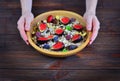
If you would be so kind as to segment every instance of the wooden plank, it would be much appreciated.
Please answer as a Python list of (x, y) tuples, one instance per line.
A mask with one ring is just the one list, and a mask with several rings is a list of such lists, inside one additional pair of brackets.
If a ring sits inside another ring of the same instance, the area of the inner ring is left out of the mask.
[(5, 47), (5, 37), (4, 36), (0, 34), (0, 51), (2, 51)]
[(19, 9), (0, 9), (0, 12), (3, 12), (1, 13), (0, 14), (1, 15), (0, 18), (9, 18), (14, 19), (15, 17), (19, 18), (21, 15), (21, 10)]
[[(33, 7), (62, 7), (60, 8), (65, 7), (80, 7), (81, 8), (86, 6), (84, 6), (85, 4), (85, 0), (81, 0), (80, 2), (80, 0), (76, 0), (73, 2), (72, 2), (68, 0), (63, 0), (65, 1), (61, 0), (46, 0), (48, 1), (40, 0), (35, 0), (37, 1), (33, 1)], [(17, 0), (12, 0), (9, 2), (9, 0), (4, 0), (6, 1), (1, 0), (0, 3), (0, 8), (5, 8), (3, 9), (8, 8), (10, 9), (13, 8), (11, 9), (15, 8), (13, 9), (20, 8), (20, 1), (19, 0), (15, 1)], [(99, 8), (103, 7), (102, 6), (102, 0), (99, 0), (98, 5)], [(8, 1), (9, 3), (9, 4), (7, 3)]]
[(14, 17), (13, 19), (13, 15), (12, 17), (5, 18), (7, 19), (6, 22), (6, 31), (5, 29), (6, 34), (18, 34), (19, 36), (19, 32), (17, 26), (17, 22), (19, 18), (18, 17)]
[[(6, 0), (0, 0), (0, 9), (3, 9), (1, 8), (6, 9), (11, 9), (20, 8), (20, 1), (18, 0), (10, 0), (12, 1)], [(9, 2), (9, 3), (8, 4), (8, 2)]]
[(113, 0), (115, 1), (111, 0), (102, 0), (103, 2), (103, 7), (106, 8), (115, 9), (116, 8), (120, 9), (120, 4), (119, 6), (120, 1), (118, 0)]
[[(72, 2), (68, 0), (63, 0), (65, 1), (61, 0), (47, 0), (46, 2), (43, 0), (40, 1), (38, 0), (34, 1), (33, 2), (33, 6), (36, 7), (54, 7), (52, 6), (56, 7), (54, 6), (59, 7), (63, 7), (61, 6), (66, 7), (70, 7), (83, 6), (85, 5), (85, 1), (83, 0), (79, 1), (81, 0), (76, 0), (73, 2)], [(46, 4), (47, 4), (47, 5), (46, 6)]]
[(29, 46), (25, 44), (25, 43), (21, 37), (19, 33), (20, 32), (16, 32), (19, 34), (9, 34), (5, 35), (5, 41), (6, 39), (5, 46), (6, 44), (5, 49), (8, 51), (16, 51), (14, 50), (19, 51), (28, 51), (32, 50)]
[[(120, 69), (119, 66), (120, 68), (120, 62), (119, 60), (120, 56), (114, 56), (116, 55), (114, 54), (118, 55), (116, 54), (118, 53), (111, 53), (113, 54), (108, 53), (104, 53), (103, 50), (102, 53), (97, 53), (100, 52), (102, 51), (99, 51), (98, 52), (94, 54), (89, 51), (90, 52), (86, 51), (88, 52), (85, 51), (77, 53), (77, 55), (66, 58), (61, 58), (63, 59), (57, 58), (51, 58), (41, 55), (39, 52), (35, 51), (8, 51), (3, 53), (2, 52), (0, 59), (0, 68), (3, 69), (72, 69), (76, 70), (77, 69), (83, 69), (81, 70), (88, 69)], [(119, 52), (118, 54), (119, 55)]]
[[(72, 11), (77, 12), (83, 15), (83, 14), (85, 11), (85, 1), (84, 0), (78, 1), (80, 0), (74, 0), (76, 1), (72, 2), (68, 0), (65, 0), (63, 3), (63, 0), (54, 0), (50, 1), (52, 0), (47, 0), (46, 2), (43, 0), (40, 1), (38, 0), (34, 1), (33, 2), (33, 11), (35, 14), (36, 15), (40, 14), (42, 12), (46, 12), (47, 11), (59, 9), (62, 10), (63, 9), (64, 10), (68, 10)], [(9, 1), (0, 1), (0, 12), (3, 12), (4, 14), (0, 13), (0, 14), (4, 16), (5, 15), (6, 16), (10, 16), (8, 15), (12, 16), (14, 15), (9, 14), (5, 14), (4, 12), (5, 9), (5, 12), (9, 13), (16, 14), (16, 11), (18, 15), (19, 14), (21, 13), (20, 9), (21, 10), (20, 6), (20, 2), (19, 1), (11, 0), (13, 1), (9, 2), (9, 5), (7, 2)], [(102, 8), (102, 2), (103, 1), (99, 0), (98, 4), (98, 8)]]
[(120, 23), (119, 24), (120, 20), (120, 16), (119, 13), (120, 15), (119, 9), (113, 9), (115, 10), (111, 9), (98, 9), (97, 12), (98, 19), (100, 20), (101, 27), (100, 31), (104, 32), (102, 31), (107, 32), (120, 32), (120, 27), (119, 29)]
[(0, 24), (0, 34), (5, 34), (6, 22), (6, 18), (4, 17), (5, 18), (0, 18), (0, 22), (3, 24)]
[[(61, 0), (47, 0), (45, 3), (44, 0), (38, 1), (40, 0), (35, 0), (37, 1), (33, 1), (33, 7), (54, 7), (52, 6), (57, 7), (62, 7), (60, 8), (65, 7), (70, 7), (68, 8), (72, 7), (76, 7), (81, 8), (85, 7), (85, 0), (76, 0), (73, 2), (72, 2), (68, 0), (63, 0), (65, 1)], [(102, 2), (103, 1), (99, 0), (98, 5), (99, 8), (102, 7)], [(40, 6), (40, 4), (41, 4), (41, 5)], [(47, 5), (46, 6), (46, 4), (47, 4)]]
[(14, 81), (14, 80), (17, 81), (67, 81), (65, 80), (70, 81), (119, 81), (120, 77), (120, 70), (2, 70), (1, 72), (2, 76), (1, 74), (0, 78), (4, 80), (4, 78), (9, 80)]

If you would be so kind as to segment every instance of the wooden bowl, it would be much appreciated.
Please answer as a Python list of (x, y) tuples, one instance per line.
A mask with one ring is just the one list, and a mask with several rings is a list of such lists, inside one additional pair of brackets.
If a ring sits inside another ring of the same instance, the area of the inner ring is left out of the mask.
[(87, 30), (87, 38), (85, 42), (84, 42), (77, 48), (76, 49), (65, 52), (51, 51), (41, 48), (34, 43), (31, 38), (32, 38), (31, 33), (33, 29), (33, 26), (39, 21), (47, 19), (48, 16), (51, 15), (55, 16), (58, 15), (64, 16), (72, 18), (76, 18), (79, 22), (82, 22), (80, 23), (84, 26), (86, 26), (86, 24), (83, 18), (82, 19), (82, 15), (81, 17), (80, 15), (70, 11), (58, 10), (54, 10), (56, 11), (51, 11), (43, 13), (37, 16), (31, 23), (31, 27), (29, 32), (27, 32), (28, 40), (31, 46), (37, 50), (38, 51), (45, 55), (55, 57), (65, 57), (73, 55), (80, 51), (84, 48), (86, 47), (89, 42), (90, 36), (91, 36), (91, 32), (88, 32)]

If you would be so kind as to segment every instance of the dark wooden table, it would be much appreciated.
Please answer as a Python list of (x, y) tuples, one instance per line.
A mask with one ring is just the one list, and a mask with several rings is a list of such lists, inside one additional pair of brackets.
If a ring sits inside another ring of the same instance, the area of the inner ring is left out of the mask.
[[(101, 23), (101, 28), (98, 36), (96, 40), (92, 45), (87, 47), (83, 50), (75, 55), (67, 58), (52, 58), (45, 56), (41, 54), (35, 50), (30, 46), (27, 46), (21, 38), (17, 29), (17, 21), (21, 15), (21, 11), (20, 4), (19, 0), (0, 0), (0, 81), (120, 81), (120, 4), (120, 0), (99, 0), (98, 6), (97, 9), (97, 15)], [(73, 11), (82, 15), (84, 14), (85, 10), (85, 1), (83, 0), (34, 0), (33, 5), (33, 12), (36, 16), (41, 13), (48, 11), (57, 9), (61, 9)]]

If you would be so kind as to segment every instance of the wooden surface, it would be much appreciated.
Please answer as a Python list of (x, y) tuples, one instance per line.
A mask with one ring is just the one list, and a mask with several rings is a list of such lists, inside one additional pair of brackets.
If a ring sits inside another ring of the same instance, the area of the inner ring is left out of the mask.
[[(97, 9), (97, 15), (101, 23), (101, 28), (99, 32), (99, 34), (96, 40), (92, 45), (87, 47), (76, 55), (66, 58), (53, 58), (47, 57), (42, 55), (31, 47), (32, 46), (27, 46), (21, 38), (17, 29), (17, 21), (19, 18), (21, 14), (21, 10), (19, 0), (0, 0), (0, 81), (120, 81), (120, 8), (119, 6), (120, 0), (108, 0), (99, 0), (99, 3)], [(36, 16), (41, 13), (44, 12), (52, 10), (59, 9), (70, 10), (80, 14), (83, 15), (85, 11), (85, 1), (83, 0), (34, 0), (33, 5), (33, 12)]]

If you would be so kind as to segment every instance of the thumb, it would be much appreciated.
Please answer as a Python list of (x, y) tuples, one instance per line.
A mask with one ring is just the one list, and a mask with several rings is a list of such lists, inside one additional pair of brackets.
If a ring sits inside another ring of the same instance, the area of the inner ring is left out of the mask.
[(88, 31), (91, 31), (92, 27), (92, 17), (87, 17), (86, 20), (86, 27)]
[(31, 21), (33, 21), (28, 18), (26, 18), (25, 22), (26, 20), (25, 26), (25, 30), (28, 31), (29, 31), (31, 22)]
[(30, 14), (30, 16), (26, 16), (25, 21), (26, 22), (25, 25), (25, 30), (28, 31), (29, 31), (30, 27), (30, 25), (34, 17), (33, 14)]

